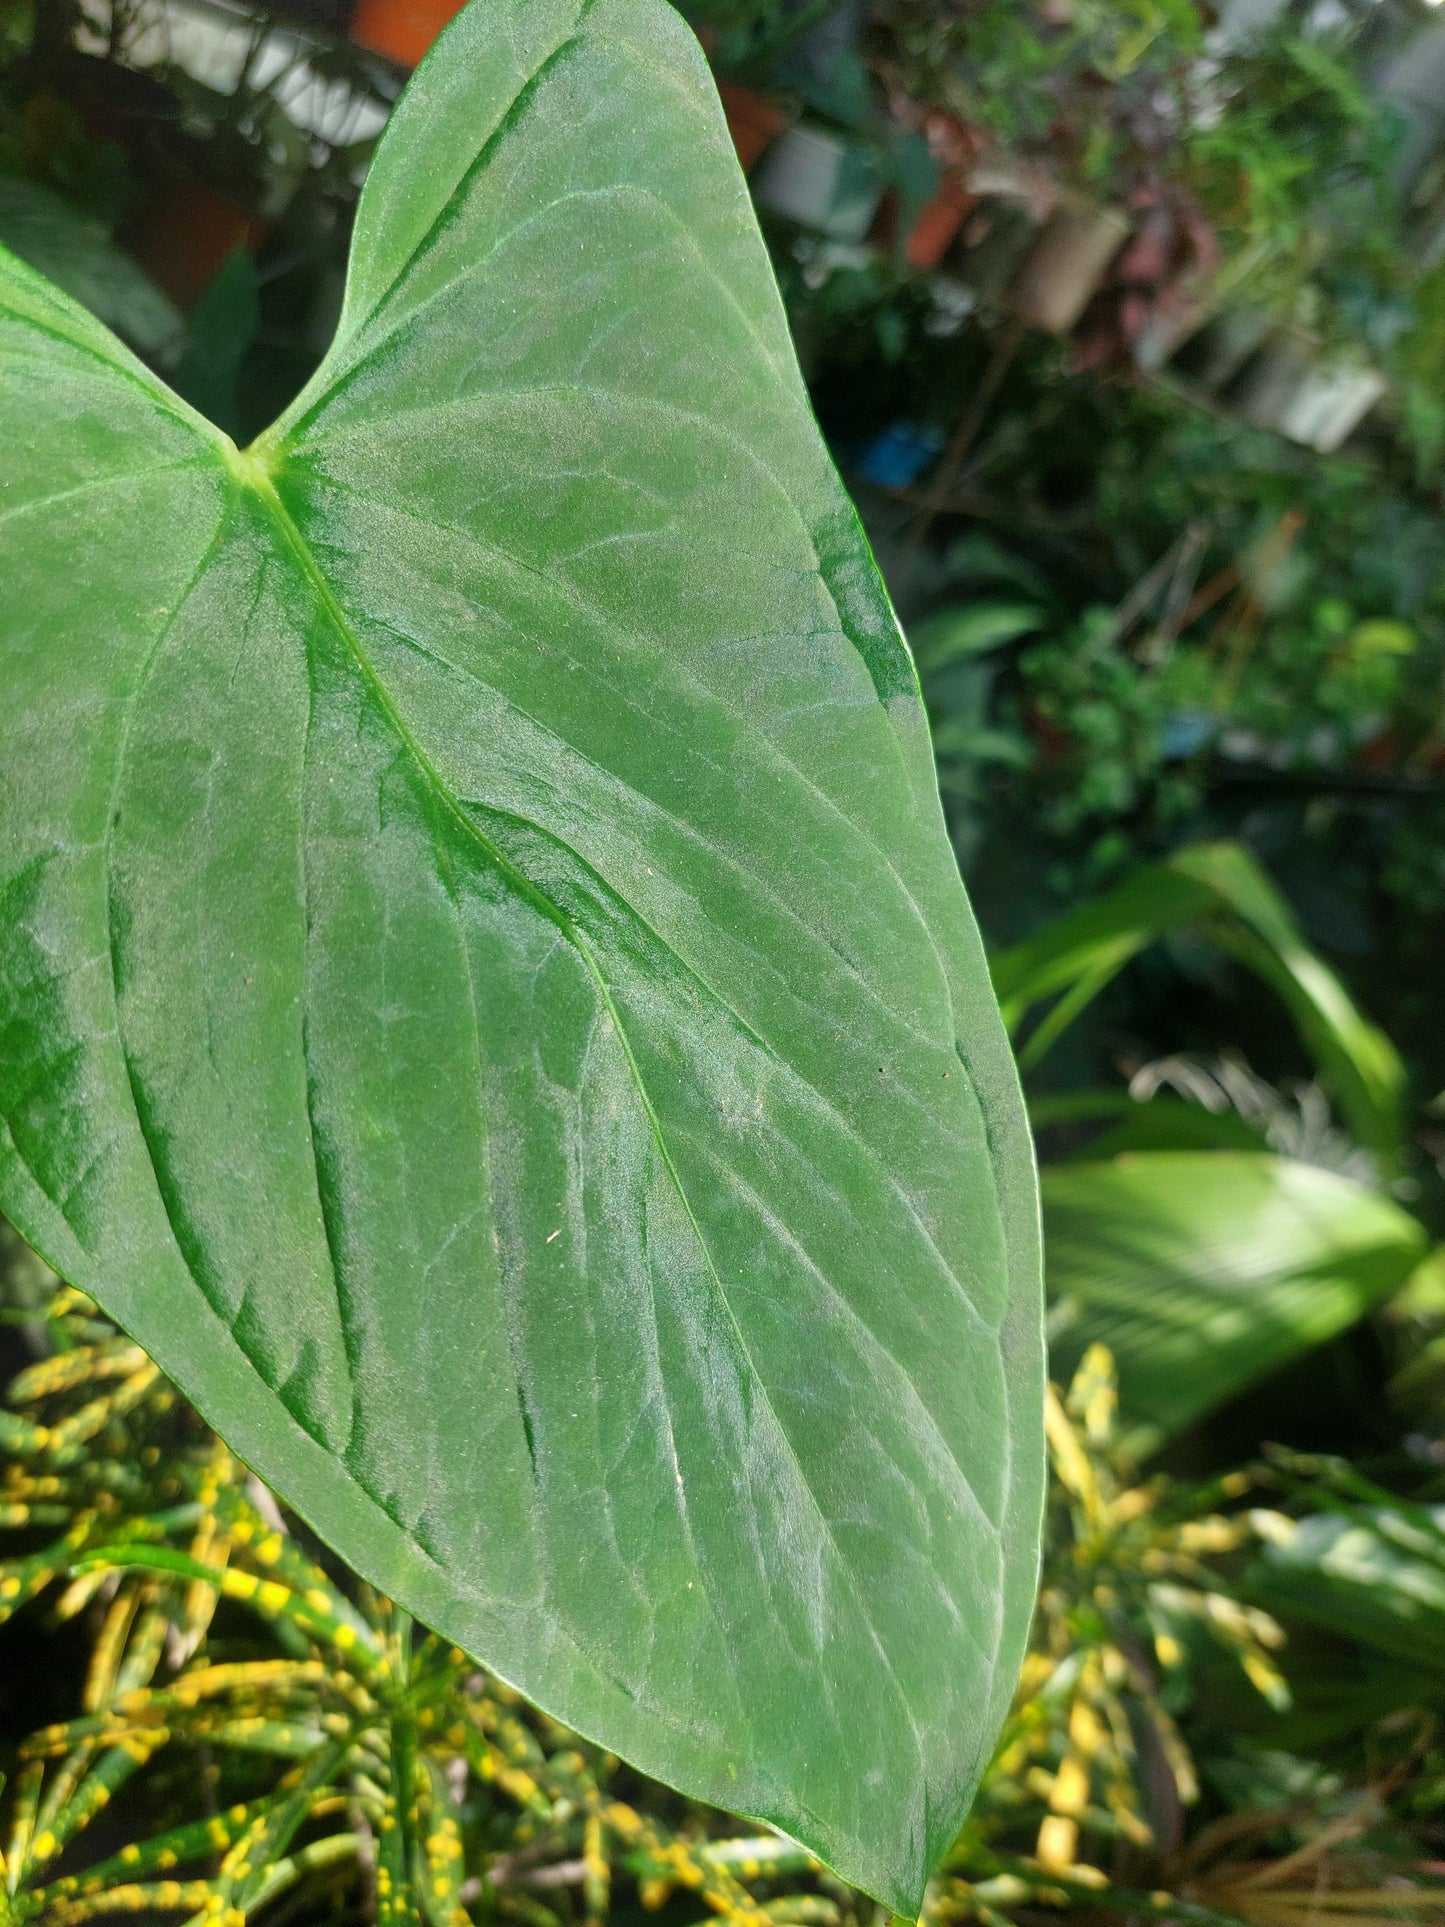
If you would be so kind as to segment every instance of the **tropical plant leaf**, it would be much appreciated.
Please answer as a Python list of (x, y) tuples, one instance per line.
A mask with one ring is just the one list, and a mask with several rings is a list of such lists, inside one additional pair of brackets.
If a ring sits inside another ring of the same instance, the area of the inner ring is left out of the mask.
[(1251, 1595), (1281, 1614), (1308, 1620), (1437, 1676), (1432, 1691), (1437, 1695), (1445, 1686), (1445, 1508), (1383, 1507), (1321, 1512), (1281, 1524), (1248, 1575)]
[(1445, 1400), (1445, 1296), (1445, 1245), (1437, 1245), (1414, 1271), (1389, 1308), (1402, 1361), (1390, 1380), (1388, 1390), (1392, 1401), (1405, 1410), (1433, 1417)]
[(916, 659), (925, 675), (983, 655), (1040, 628), (1044, 620), (1042, 612), (1032, 605), (982, 601), (947, 608), (929, 615), (911, 629), (910, 642)]
[(1135, 1424), (1132, 1448), (1148, 1450), (1267, 1372), (1346, 1327), (1397, 1288), (1421, 1258), (1426, 1235), (1414, 1219), (1377, 1193), (1316, 1167), (1257, 1152), (1157, 1151), (1044, 1169), (1042, 1181), (1052, 1366), (1056, 1376), (1068, 1372), (1090, 1343), (1104, 1342), (1119, 1363), (1121, 1405)]
[(1386, 1155), (1399, 1148), (1404, 1069), (1389, 1040), (1361, 1014), (1336, 976), (1303, 939), (1286, 903), (1249, 852), (1237, 844), (1189, 846), (1162, 863), (1141, 869), (1109, 895), (1085, 905), (993, 959), (994, 982), (1011, 1034), (1044, 999), (1058, 999), (1035, 1027), (1019, 1056), (1026, 1068), (1037, 1062), (1063, 1031), (1136, 954), (1171, 931), (1195, 927), (1265, 980), (1280, 996), (1361, 1142)]
[(1094, 1161), (1127, 1152), (1165, 1150), (1232, 1150), (1267, 1151), (1270, 1147), (1263, 1133), (1233, 1110), (1213, 1112), (1198, 1103), (1175, 1096), (1157, 1095), (1140, 1101), (1121, 1091), (1084, 1090), (1043, 1096), (1029, 1104), (1030, 1119), (1036, 1132), (1055, 1126), (1098, 1123), (1107, 1126), (1070, 1154), (1073, 1158)]
[(184, 348), (168, 377), (179, 395), (228, 433), (237, 433), (241, 417), (240, 382), (244, 361), (256, 337), (261, 321), (259, 276), (249, 251), (238, 245), (221, 265), (188, 318)]
[(0, 633), (0, 1205), (63, 1273), (95, 1294), (251, 1464), (368, 1578), (568, 1723), (693, 1795), (773, 1821), (886, 1902), (909, 1913), (965, 1810), (1010, 1696), (1031, 1610), (1042, 1485), (1042, 1341), (1032, 1160), (1011, 1061), (941, 818), (916, 676), (850, 506), (817, 436), (717, 101), (695, 41), (659, 0), (481, 0), (446, 32), (391, 120), (363, 194), (339, 337), (315, 382), (262, 441), (240, 454), (68, 301), (13, 261), (0, 274), (0, 349), (24, 378), (0, 385), (5, 611)]
[(37, 269), (101, 319), (136, 350), (165, 365), (179, 352), (186, 325), (174, 305), (134, 262), (113, 244), (106, 226), (36, 181), (0, 173), (0, 243)]

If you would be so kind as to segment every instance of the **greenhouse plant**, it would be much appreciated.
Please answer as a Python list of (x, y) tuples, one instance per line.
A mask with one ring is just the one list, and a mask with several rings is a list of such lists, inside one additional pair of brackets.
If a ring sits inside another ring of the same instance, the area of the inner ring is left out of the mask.
[(1445, 1921), (1445, 1101), (1427, 977), (1437, 648), (1438, 392), (1429, 307), (1445, 201), (1415, 88), (1436, 43), (1422, 5), (730, 0), (364, 0), (344, 17), (193, 0), (0, 0), (0, 1924), (377, 1922), (383, 1927), (769, 1927), (1085, 1927), (1364, 1927)]
[(5, 264), (5, 347), (26, 378), (6, 391), (6, 682), (4, 1208), (29, 1241), (141, 1343), (251, 1466), (372, 1584), (567, 1723), (690, 1795), (764, 1818), (895, 1908), (911, 1912), (962, 1821), (1012, 1691), (1032, 1602), (1042, 1492), (1036, 1199), (1023, 1115), (984, 962), (943, 829), (915, 672), (850, 507), (817, 437), (705, 65), (682, 23), (640, 0), (523, 0), (474, 8), (444, 37), (391, 122), (365, 188), (337, 340), (314, 380), (270, 431), (240, 451), (37, 274)]

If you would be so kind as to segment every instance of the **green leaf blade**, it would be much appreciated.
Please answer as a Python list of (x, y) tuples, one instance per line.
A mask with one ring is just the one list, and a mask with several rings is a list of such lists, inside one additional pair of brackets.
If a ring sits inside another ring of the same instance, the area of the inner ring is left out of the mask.
[(1406, 1072), (1392, 1044), (1355, 1006), (1338, 978), (1305, 942), (1284, 899), (1244, 845), (1221, 843), (1188, 845), (1163, 862), (1140, 869), (1109, 894), (1076, 909), (993, 959), (994, 982), (1011, 1031), (1038, 1001), (1062, 992), (1052, 1010), (1038, 1023), (1020, 1057), (1026, 1068), (1041, 1057), (1078, 1013), (1146, 946), (1169, 934), (1192, 926), (1263, 979), (1278, 994), (1360, 1141), (1388, 1161), (1398, 1159)]
[[(1036, 1201), (1022, 1109), (978, 942), (944, 835), (913, 669), (851, 511), (812, 426), (763, 254), (698, 52), (673, 15), (642, 0), (522, 1), (461, 16), (398, 109), (364, 196), (347, 304), (333, 357), (285, 422), (241, 456), (78, 319), (75, 422), (15, 402), (42, 490), (113, 487), (144, 462), (184, 465), (80, 545), (58, 507), (26, 538), (35, 618), (0, 633), (4, 1019), (29, 1045), (6, 1070), (0, 1204), (138, 1337), (236, 1448), (364, 1574), (567, 1722), (690, 1793), (773, 1821), (903, 1912), (956, 1830), (1010, 1694), (1032, 1600), (1042, 1479)], [(3, 269), (4, 322), (43, 362), (51, 299)], [(95, 728), (49, 771), (57, 657)], [(131, 410), (137, 426), (99, 454), (86, 441)]]
[(1423, 1254), (1426, 1236), (1417, 1222), (1392, 1202), (1331, 1172), (1266, 1153), (1219, 1151), (1142, 1151), (1044, 1170), (1042, 1182), (1053, 1369), (1064, 1374), (1091, 1341), (1108, 1344), (1119, 1364), (1121, 1405), (1136, 1424), (1135, 1449), (1148, 1450), (1271, 1370), (1347, 1327), (1402, 1284)]
[(1299, 1617), (1436, 1676), (1445, 1675), (1445, 1508), (1417, 1509), (1395, 1514), (1385, 1507), (1365, 1507), (1315, 1513), (1290, 1523), (1253, 1563), (1247, 1576), (1251, 1595), (1283, 1617)]

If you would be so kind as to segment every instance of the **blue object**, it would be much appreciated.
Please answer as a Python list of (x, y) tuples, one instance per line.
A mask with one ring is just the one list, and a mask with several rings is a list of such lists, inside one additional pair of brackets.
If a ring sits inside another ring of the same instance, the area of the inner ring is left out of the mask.
[(1190, 711), (1176, 711), (1165, 720), (1160, 748), (1164, 761), (1181, 761), (1194, 754), (1216, 731), (1217, 725), (1215, 719), (1203, 713)]
[(905, 488), (911, 485), (943, 445), (943, 434), (935, 429), (922, 429), (907, 421), (897, 421), (877, 435), (864, 449), (857, 465), (857, 472), (861, 479), (885, 488)]

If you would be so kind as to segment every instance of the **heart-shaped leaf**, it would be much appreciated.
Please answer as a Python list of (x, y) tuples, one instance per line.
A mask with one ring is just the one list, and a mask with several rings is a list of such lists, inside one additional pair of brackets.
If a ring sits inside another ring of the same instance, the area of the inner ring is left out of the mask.
[(38, 1248), (133, 1332), (235, 1447), (361, 1572), (562, 1719), (692, 1794), (775, 1822), (889, 1904), (909, 1910), (963, 1814), (1011, 1690), (1031, 1606), (1041, 1488), (1041, 1341), (1034, 1182), (1013, 1071), (941, 819), (915, 676), (854, 516), (818, 440), (718, 106), (695, 42), (659, 0), (479, 0), (447, 33), (398, 108), (366, 186), (338, 340), (316, 381), (261, 443), (241, 454), (29, 269), (0, 267), (0, 1029), (0, 1204)]

